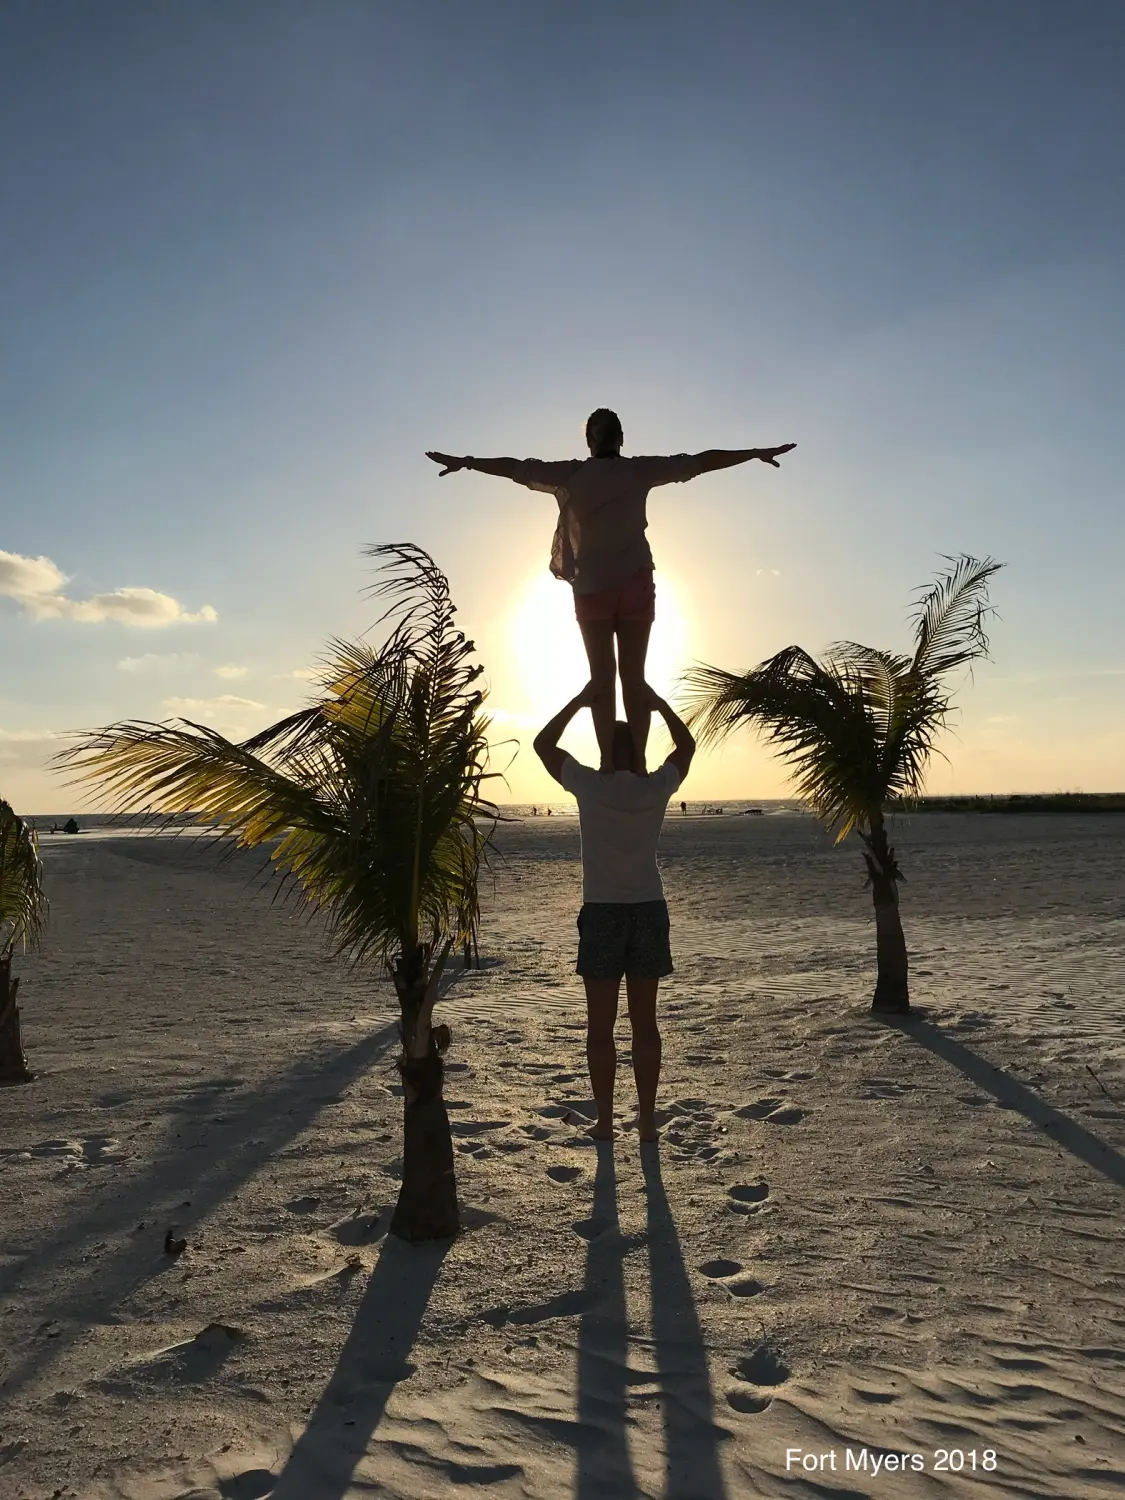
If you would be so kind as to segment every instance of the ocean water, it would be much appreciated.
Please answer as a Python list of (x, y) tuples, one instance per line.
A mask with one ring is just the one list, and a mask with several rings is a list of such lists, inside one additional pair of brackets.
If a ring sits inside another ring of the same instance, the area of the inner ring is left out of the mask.
[[(768, 799), (751, 800), (743, 799), (702, 801), (693, 799), (685, 799), (686, 812), (681, 810), (681, 799), (674, 797), (669, 805), (668, 817), (675, 818), (777, 816), (810, 816), (797, 800)], [(532, 819), (536, 817), (577, 817), (577, 807), (572, 797), (567, 797), (563, 800), (538, 803), (520, 803), (500, 804), (501, 813), (507, 818)]]

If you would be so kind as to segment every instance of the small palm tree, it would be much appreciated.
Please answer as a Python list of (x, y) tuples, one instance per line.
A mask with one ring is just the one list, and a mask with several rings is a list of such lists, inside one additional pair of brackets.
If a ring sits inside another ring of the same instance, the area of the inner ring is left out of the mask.
[(793, 769), (796, 791), (841, 842), (854, 828), (862, 842), (876, 916), (877, 978), (872, 1009), (900, 1013), (909, 1012), (907, 951), (900, 918), (897, 886), (904, 877), (889, 843), (885, 819), (888, 806), (921, 793), (926, 764), (951, 710), (950, 674), (987, 654), (988, 581), (1002, 564), (962, 555), (919, 597), (914, 615), (915, 643), (912, 656), (899, 656), (852, 642), (834, 643), (819, 662), (798, 646), (790, 646), (748, 673), (736, 674), (702, 665), (685, 674), (693, 700), (689, 720), (704, 742), (721, 739), (744, 720), (758, 725)]
[(449, 1237), (460, 1227), (451, 1136), (442, 1090), (449, 1028), (432, 1022), (440, 977), (453, 944), (471, 943), (478, 917), (478, 875), (496, 808), (482, 796), (487, 756), (483, 693), (473, 686), (483, 669), (468, 660), (475, 648), (455, 626), (447, 579), (421, 547), (399, 544), (367, 549), (384, 560), (384, 578), (373, 590), (390, 598), (390, 635), (381, 648), (335, 640), (319, 686), (319, 701), (238, 744), (190, 720), (167, 724), (121, 723), (91, 734), (59, 757), (78, 770), (78, 778), (99, 781), (116, 812), (155, 808), (168, 820), (187, 813), (235, 838), (237, 847), (267, 846), (287, 894), (299, 892), (324, 915), (336, 948), (357, 964), (391, 976), (399, 1003), (404, 1112), (403, 1177), (391, 1231), (408, 1241)]
[(42, 884), (42, 868), (34, 829), (17, 816), (7, 801), (0, 800), (0, 1084), (28, 1082), (32, 1078), (23, 1049), (17, 996), (20, 980), (10, 975), (15, 945), (37, 946), (46, 922), (48, 907)]

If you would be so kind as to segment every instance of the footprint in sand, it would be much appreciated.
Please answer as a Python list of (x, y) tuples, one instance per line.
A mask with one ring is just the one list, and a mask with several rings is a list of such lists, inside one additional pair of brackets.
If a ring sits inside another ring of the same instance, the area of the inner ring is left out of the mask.
[(726, 1258), (719, 1258), (699, 1265), (699, 1270), (702, 1275), (712, 1280), (721, 1280), (738, 1274), (743, 1268), (741, 1263)]
[(739, 1360), (730, 1372), (739, 1381), (738, 1385), (726, 1392), (726, 1400), (733, 1409), (742, 1413), (757, 1414), (766, 1410), (771, 1403), (775, 1389), (789, 1379), (791, 1372), (778, 1353), (768, 1345), (761, 1345), (748, 1355)]
[(804, 1111), (787, 1104), (785, 1100), (777, 1098), (763, 1098), (734, 1111), (735, 1116), (740, 1119), (763, 1120), (769, 1123), (782, 1125), (795, 1124), (804, 1118)]
[(872, 1098), (895, 1098), (916, 1090), (916, 1084), (877, 1077), (862, 1080), (862, 1091), (859, 1097)]
[(325, 1233), (343, 1245), (351, 1246), (371, 1243), (385, 1234), (390, 1221), (390, 1209), (377, 1209), (371, 1210), (356, 1209), (351, 1215), (330, 1226)]
[(727, 1191), (728, 1208), (733, 1212), (745, 1215), (757, 1213), (769, 1197), (769, 1185), (763, 1181), (753, 1184), (737, 1184)]
[(734, 1297), (741, 1298), (756, 1297), (765, 1291), (765, 1287), (753, 1277), (747, 1275), (734, 1277), (724, 1282), (727, 1291)]
[(570, 1225), (574, 1232), (587, 1241), (592, 1241), (602, 1234), (609, 1226), (609, 1221), (601, 1219), (592, 1218), (576, 1222)]
[(723, 1257), (703, 1264), (699, 1268), (700, 1272), (710, 1280), (724, 1287), (730, 1295), (740, 1298), (757, 1296), (765, 1291), (765, 1287), (751, 1276), (742, 1274), (743, 1270), (741, 1263)]
[(571, 1183), (581, 1176), (581, 1169), (577, 1167), (558, 1165), (553, 1165), (547, 1168), (547, 1174), (553, 1181), (561, 1183)]
[(506, 1120), (490, 1119), (458, 1119), (451, 1122), (451, 1132), (457, 1136), (467, 1136), (502, 1129), (511, 1122)]
[(321, 1199), (316, 1196), (310, 1195), (294, 1199), (284, 1205), (289, 1212), (298, 1215), (306, 1215), (314, 1212), (320, 1207)]

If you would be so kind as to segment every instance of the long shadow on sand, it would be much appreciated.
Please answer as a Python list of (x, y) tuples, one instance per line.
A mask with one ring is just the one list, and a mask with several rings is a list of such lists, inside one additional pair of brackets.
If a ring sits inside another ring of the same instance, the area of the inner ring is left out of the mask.
[(639, 1493), (626, 1439), (628, 1377), (628, 1322), (622, 1262), (629, 1246), (620, 1233), (613, 1142), (599, 1142), (584, 1287), (587, 1303), (578, 1330), (577, 1455), (576, 1500), (631, 1500)]
[(1030, 1121), (1046, 1132), (1064, 1148), (1118, 1185), (1125, 1187), (1125, 1156), (1090, 1131), (1046, 1102), (1031, 1089), (987, 1061), (934, 1025), (916, 1016), (884, 1017), (886, 1024), (894, 1026), (958, 1070), (980, 1088), (992, 1094), (1002, 1105), (1019, 1111)]
[(651, 1284), (651, 1309), (656, 1361), (661, 1383), (666, 1470), (665, 1500), (724, 1500), (727, 1494), (719, 1454), (719, 1443), (728, 1435), (716, 1425), (706, 1346), (676, 1228), (662, 1179), (658, 1144), (640, 1149), (646, 1192)]
[[(110, 1202), (95, 1204), (85, 1216), (62, 1226), (53, 1241), (35, 1247), (0, 1280), (0, 1294), (19, 1288), (24, 1298), (36, 1302), (38, 1318), (79, 1319), (81, 1324), (101, 1320), (148, 1278), (162, 1273), (171, 1263), (161, 1250), (164, 1224), (174, 1222), (190, 1237), (191, 1227), (242, 1185), (283, 1146), (309, 1125), (321, 1108), (380, 1058), (397, 1036), (393, 1023), (351, 1046), (324, 1056), (306, 1057), (256, 1089), (240, 1094), (222, 1093), (225, 1120), (207, 1123), (206, 1151), (171, 1141), (137, 1178), (123, 1181)], [(70, 1281), (62, 1298), (49, 1297), (49, 1276), (64, 1262), (74, 1262), (92, 1242), (113, 1240), (134, 1229), (140, 1220), (150, 1226), (143, 1237), (128, 1239), (116, 1249), (97, 1256), (89, 1271)], [(68, 1340), (60, 1337), (48, 1344), (44, 1341), (10, 1370), (4, 1390), (9, 1397), (61, 1353)], [(192, 1101), (186, 1114), (202, 1129), (206, 1112), (216, 1107), (215, 1089), (207, 1088)]]
[(388, 1235), (330, 1381), (310, 1417), (270, 1495), (272, 1500), (340, 1500), (351, 1488), (355, 1469), (362, 1461), (396, 1384), (414, 1372), (408, 1360), (451, 1240), (415, 1247)]

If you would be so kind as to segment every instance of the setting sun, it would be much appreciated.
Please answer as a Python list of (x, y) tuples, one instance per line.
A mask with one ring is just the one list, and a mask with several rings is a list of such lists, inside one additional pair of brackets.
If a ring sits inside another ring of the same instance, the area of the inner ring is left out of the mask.
[[(575, 617), (572, 591), (545, 571), (527, 584), (520, 595), (509, 624), (515, 670), (513, 674), (519, 695), (519, 713), (539, 723), (545, 721), (587, 680), (588, 672), (584, 647)], [(675, 585), (663, 570), (657, 576), (656, 618), (648, 648), (647, 679), (665, 697), (672, 692), (674, 681), (687, 663), (687, 625), (678, 603)]]

